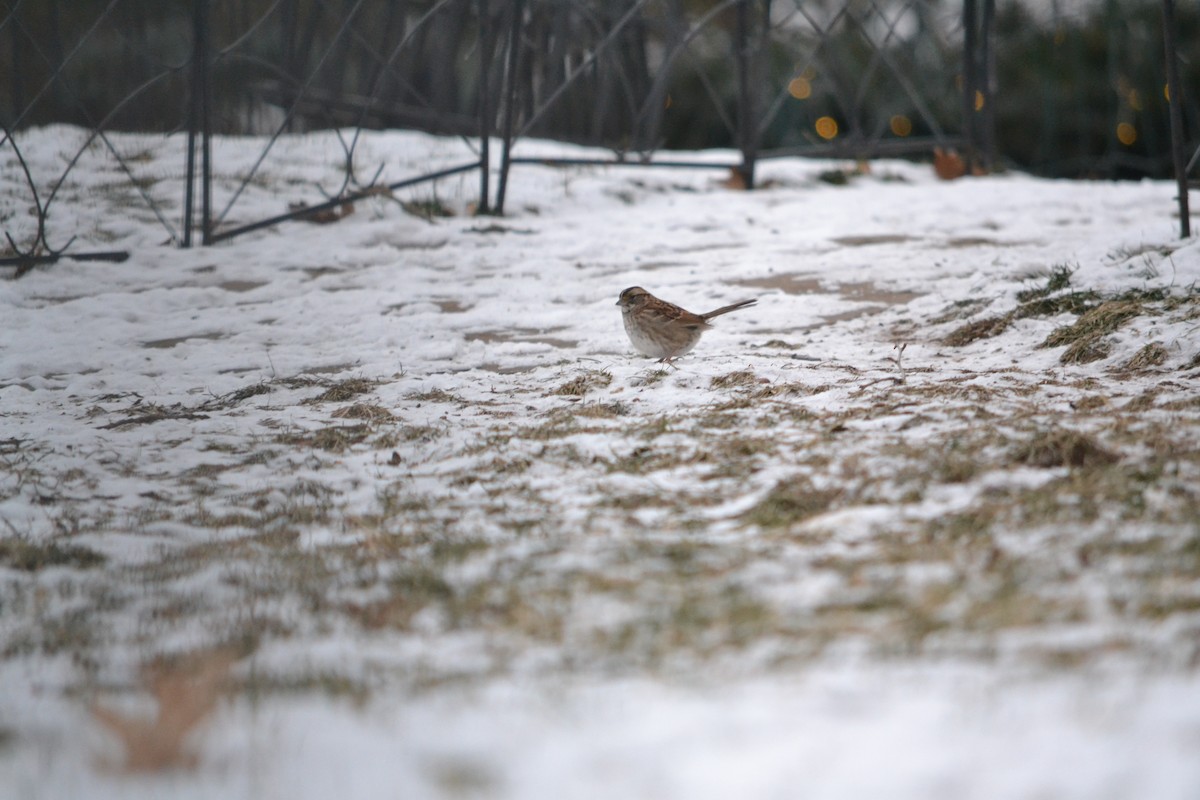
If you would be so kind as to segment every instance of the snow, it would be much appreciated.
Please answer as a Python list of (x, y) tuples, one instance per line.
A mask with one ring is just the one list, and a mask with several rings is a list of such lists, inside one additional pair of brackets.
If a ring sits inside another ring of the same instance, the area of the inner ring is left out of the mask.
[[(1199, 572), (1195, 564), (1198, 426), (1195, 300), (1200, 244), (1177, 241), (1172, 184), (1050, 181), (1017, 174), (938, 182), (927, 164), (772, 161), (761, 164), (762, 191), (729, 191), (717, 170), (518, 166), (512, 174), (506, 218), (471, 217), (479, 178), (471, 173), (360, 203), (335, 224), (286, 223), (204, 249), (163, 246), (168, 231), (122, 185), (116, 161), (92, 145), (62, 183), (50, 213), (51, 244), (132, 252), (124, 264), (64, 261), (0, 283), (0, 539), (37, 546), (70, 545), (104, 555), (103, 565), (0, 566), (0, 794), (10, 797), (425, 797), (1186, 798), (1200, 793)], [(153, 717), (143, 665), (224, 646), (236, 649), (230, 691), (189, 741), (198, 765), (142, 775), (121, 770), (121, 745), (88, 711), (94, 702)], [(1060, 266), (1072, 268), (1071, 287), (1105, 296), (1158, 288), (1180, 303), (1135, 317), (1110, 335), (1110, 354), (1089, 364), (1062, 364), (1063, 348), (1037, 345), (1077, 315), (1016, 317), (1002, 334), (953, 348), (942, 339), (962, 323), (1007, 312)], [(215, 205), (234, 226), (340, 186), (343, 151), (331, 134), (284, 137), (235, 203), (239, 174), (257, 159), (261, 139), (219, 138)], [(758, 306), (720, 318), (694, 351), (665, 373), (631, 351), (614, 302), (632, 284), (698, 312), (754, 296)], [(1059, 427), (1084, 432), (1120, 455), (1139, 501), (1098, 486), (1110, 473), (1012, 463), (1006, 447)], [(357, 170), (391, 180), (470, 159), (468, 144), (419, 134), (365, 134)], [(176, 218), (181, 208), (181, 137), (112, 136)], [(54, 182), (87, 133), (55, 126), (18, 137), (37, 179)], [(829, 504), (778, 529), (752, 516), (773, 489), (805, 479)], [(35, 230), (18, 169), (4, 171), (0, 215), (18, 243)], [(974, 513), (985, 519), (986, 547), (943, 527)], [(404, 211), (398, 200), (436, 200), (456, 215), (425, 220)], [(1149, 370), (1121, 367), (1152, 341), (1167, 355)], [(524, 142), (521, 155), (596, 154), (547, 142)], [(338, 414), (359, 404), (392, 414), (382, 422)], [(356, 379), (361, 392), (335, 401), (317, 396)], [(1053, 512), (1037, 518), (1033, 498), (1058, 491)], [(977, 469), (930, 478), (955, 457)], [(827, 170), (849, 170), (848, 186), (820, 181)], [(557, 393), (573, 379), (592, 381), (581, 395)], [(745, 384), (713, 380), (750, 371)]]

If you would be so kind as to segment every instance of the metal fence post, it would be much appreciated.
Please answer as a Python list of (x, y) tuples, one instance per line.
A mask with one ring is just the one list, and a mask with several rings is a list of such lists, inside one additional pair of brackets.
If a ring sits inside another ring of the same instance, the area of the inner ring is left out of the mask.
[(200, 7), (204, 0), (193, 0), (193, 47), (189, 86), (187, 125), (186, 170), (185, 180), (182, 247), (189, 249), (192, 245), (192, 235), (194, 208), (195, 160), (196, 138), (199, 122), (199, 96), (198, 89), (200, 82), (198, 75), (199, 71), (198, 45), (200, 38)]
[(477, 214), (490, 214), (490, 189), (489, 185), (490, 155), (489, 147), (492, 124), (490, 117), (491, 108), (489, 101), (489, 62), (491, 55), (491, 35), (488, 0), (478, 0), (478, 35), (479, 41), (477, 49), (480, 61), (479, 70), (479, 124), (480, 146), (480, 198), (477, 208)]
[(200, 228), (202, 244), (209, 245), (211, 236), (211, 106), (209, 0), (193, 0), (193, 47), (190, 82), (183, 232), (183, 247), (191, 247), (195, 199), (196, 137), (200, 136), (201, 200), (201, 213)]
[(495, 213), (503, 215), (509, 170), (511, 163), (511, 151), (515, 121), (518, 79), (517, 72), (520, 60), (521, 34), (523, 19), (524, 0), (512, 0), (512, 17), (508, 48), (508, 63), (505, 77), (504, 98), (504, 112), (502, 152)]
[(753, 190), (758, 147), (757, 123), (756, 119), (757, 107), (758, 76), (753, 74), (754, 56), (751, 51), (751, 34), (752, 22), (750, 18), (751, 6), (756, 0), (739, 0), (736, 7), (735, 56), (738, 73), (738, 146), (742, 155), (742, 163), (738, 171), (746, 190)]
[(982, 97), (982, 108), (978, 121), (978, 131), (981, 165), (985, 171), (992, 172), (995, 166), (996, 153), (995, 140), (995, 83), (996, 79), (994, 45), (995, 0), (983, 0), (982, 19), (980, 25), (979, 59), (977, 67), (977, 77)]
[(200, 66), (199, 75), (201, 82), (201, 109), (202, 156), (201, 217), (202, 243), (206, 245), (211, 244), (212, 224), (212, 212), (211, 191), (212, 187), (211, 148), (212, 113), (211, 102), (211, 76), (210, 0), (198, 0), (199, 32), (201, 36), (198, 45)]
[(1183, 119), (1183, 92), (1179, 75), (1174, 0), (1163, 0), (1162, 8), (1167, 85), (1168, 89), (1172, 156), (1177, 185), (1180, 220), (1180, 238), (1187, 238), (1191, 237), (1187, 169), (1185, 161)]
[(975, 120), (975, 112), (977, 84), (975, 54), (977, 43), (976, 0), (963, 0), (962, 24), (964, 37), (962, 59), (962, 118), (964, 149), (963, 157), (969, 171), (973, 168), (977, 157), (977, 140)]

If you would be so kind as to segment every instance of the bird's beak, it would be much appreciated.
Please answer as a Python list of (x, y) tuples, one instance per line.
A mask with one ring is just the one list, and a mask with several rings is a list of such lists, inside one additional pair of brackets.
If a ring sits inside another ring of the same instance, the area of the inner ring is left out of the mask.
[(620, 306), (621, 304), (620, 300), (618, 300), (615, 304), (615, 305)]

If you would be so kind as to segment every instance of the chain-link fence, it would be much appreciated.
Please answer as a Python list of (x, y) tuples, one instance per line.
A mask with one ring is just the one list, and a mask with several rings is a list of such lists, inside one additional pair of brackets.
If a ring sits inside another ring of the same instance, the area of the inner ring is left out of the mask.
[[(665, 167), (685, 162), (662, 154), (665, 150), (730, 147), (738, 156), (721, 165), (752, 189), (759, 161), (788, 154), (871, 159), (882, 154), (925, 157), (936, 148), (960, 151), (966, 169), (986, 170), (1007, 164), (1047, 174), (1102, 177), (1165, 176), (1173, 170), (1169, 110), (1190, 109), (1173, 141), (1190, 153), (1186, 131), (1196, 131), (1194, 91), (1200, 79), (1200, 16), (1190, 7), (1177, 15), (1170, 1), (1132, 4), (1100, 0), (1066, 13), (1059, 3), (994, 5), (994, 0), (244, 0), (6, 0), (0, 7), (0, 106), (6, 169), (22, 174), (25, 194), (7, 205), (33, 205), (32, 223), (12, 211), (4, 213), (10, 264), (52, 259), (68, 248), (47, 222), (74, 170), (99, 152), (117, 165), (111, 187), (152, 211), (171, 243), (209, 243), (289, 219), (326, 212), (358, 197), (468, 172), (479, 174), (478, 212), (502, 211), (510, 172), (525, 161), (512, 155), (513, 142), (535, 136), (602, 146), (612, 155), (600, 160)], [(313, 187), (311, 202), (264, 217), (246, 210), (242, 199), (279, 152), (285, 134), (319, 130), (337, 139), (346, 166), (340, 185)], [(409, 172), (388, 163), (360, 175), (356, 155), (363, 129), (406, 128), (462, 137), (474, 156), (438, 172)], [(67, 122), (87, 132), (49, 173), (31, 168), (21, 151), (22, 131)], [(221, 134), (259, 134), (265, 143), (249, 163), (227, 163), (211, 144)], [(1162, 52), (1169, 33), (1188, 51), (1175, 95), (1183, 102), (1169, 103)], [(161, 164), (164, 148), (176, 155), (181, 181), (147, 173), (151, 148)], [(143, 131), (139, 145), (117, 144), (112, 131)]]

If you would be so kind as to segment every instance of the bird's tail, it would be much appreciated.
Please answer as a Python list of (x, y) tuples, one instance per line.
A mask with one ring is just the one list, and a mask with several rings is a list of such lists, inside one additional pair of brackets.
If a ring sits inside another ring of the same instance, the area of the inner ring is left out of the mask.
[(758, 299), (750, 299), (719, 308), (701, 315), (704, 320), (708, 320), (727, 313), (755, 305)]

